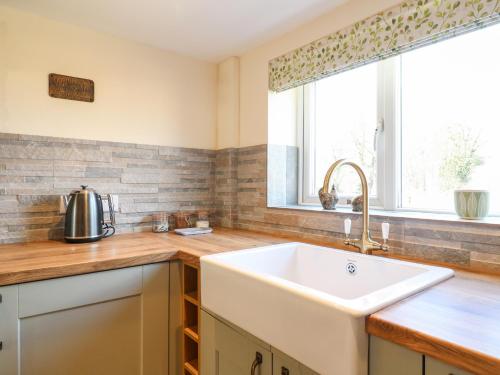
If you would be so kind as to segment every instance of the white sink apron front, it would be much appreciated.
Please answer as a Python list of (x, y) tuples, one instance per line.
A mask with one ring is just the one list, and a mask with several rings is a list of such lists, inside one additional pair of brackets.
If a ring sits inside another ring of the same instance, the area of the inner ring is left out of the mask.
[(368, 374), (368, 337), (365, 331), (365, 316), (453, 276), (453, 271), (448, 269), (299, 243), (287, 243), (258, 248), (212, 255), (201, 257), (202, 306), (206, 308), (287, 354), (320, 374), (333, 375)]

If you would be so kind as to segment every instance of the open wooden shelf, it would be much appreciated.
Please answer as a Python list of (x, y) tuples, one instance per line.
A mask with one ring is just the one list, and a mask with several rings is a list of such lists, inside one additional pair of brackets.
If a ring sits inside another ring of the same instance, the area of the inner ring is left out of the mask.
[(197, 375), (199, 374), (198, 367), (198, 361), (196, 358), (195, 360), (189, 361), (184, 363), (184, 368), (189, 374), (193, 375)]
[(197, 306), (199, 305), (199, 302), (197, 292), (190, 292), (184, 294), (184, 299)]
[(186, 294), (190, 294), (193, 292), (197, 294), (198, 290), (198, 268), (195, 267), (191, 265), (184, 263), (184, 273), (183, 277), (184, 285), (184, 293)]
[(183, 274), (182, 279), (183, 283), (182, 287), (183, 299), (183, 353), (184, 373), (191, 375), (199, 375), (199, 344), (200, 340), (199, 331), (200, 302), (199, 275), (199, 269), (192, 265), (183, 263)]
[(186, 335), (194, 340), (194, 341), (199, 342), (198, 326), (192, 326), (190, 327), (185, 327), (184, 330), (185, 335)]

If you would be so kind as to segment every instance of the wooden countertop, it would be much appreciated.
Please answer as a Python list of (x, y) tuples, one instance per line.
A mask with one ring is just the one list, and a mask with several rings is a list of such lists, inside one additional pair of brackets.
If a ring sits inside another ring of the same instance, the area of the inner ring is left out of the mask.
[(366, 319), (366, 331), (371, 334), (401, 345), (477, 374), (500, 375), (500, 278), (467, 272), (457, 271), (455, 277), (397, 303), (373, 314)]
[(160, 234), (156, 233), (135, 233), (118, 235), (97, 242), (80, 244), (71, 244), (60, 241), (45, 241), (6, 245), (0, 245), (0, 286), (113, 269), (179, 259), (198, 265), (200, 256), (209, 254), (286, 242), (287, 239), (246, 231), (223, 229), (216, 229), (213, 233), (200, 236), (180, 236), (173, 233)]
[[(500, 375), (500, 278), (458, 271), (455, 277), (367, 317), (366, 322), (367, 332), (475, 373), (493, 375)], [(138, 233), (117, 235), (99, 242), (83, 244), (70, 244), (58, 241), (49, 241), (7, 245), (0, 245), (0, 286), (145, 264), (178, 259), (194, 264), (199, 263), (199, 257), (203, 255), (293, 241), (305, 241), (297, 238), (286, 238), (241, 230), (217, 229), (212, 234), (187, 237), (171, 234)]]

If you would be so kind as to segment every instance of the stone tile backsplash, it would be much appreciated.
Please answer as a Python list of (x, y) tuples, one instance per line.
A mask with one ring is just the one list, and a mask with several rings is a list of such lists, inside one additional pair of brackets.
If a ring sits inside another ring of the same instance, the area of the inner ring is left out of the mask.
[(151, 213), (158, 211), (175, 211), (180, 210), (193, 211), (204, 209), (214, 212), (216, 151), (183, 148), (154, 146), (9, 134), (0, 134), (0, 243), (20, 242), (62, 237), (64, 217), (59, 212), (59, 195), (66, 194), (84, 184), (96, 189), (100, 194), (119, 194), (120, 211), (116, 214), (117, 232), (151, 230)]
[[(353, 221), (353, 236), (361, 230), (361, 218), (359, 214), (267, 208), (267, 146), (263, 145), (214, 151), (195, 149), (55, 138), (0, 133), (0, 243), (8, 243), (62, 238), (63, 215), (59, 214), (59, 195), (67, 193), (85, 183), (103, 194), (119, 194), (120, 210), (116, 215), (118, 232), (151, 231), (151, 213), (158, 211), (187, 211), (208, 210), (215, 225), (293, 236), (300, 238), (329, 242), (340, 245), (343, 239), (343, 220), (349, 216)], [(380, 225), (383, 220), (391, 222), (390, 250), (393, 254), (493, 272), (500, 273), (500, 225), (373, 216), (370, 228), (374, 237), (380, 239)]]
[[(500, 225), (471, 222), (460, 222), (372, 216), (370, 229), (374, 239), (381, 240), (381, 222), (386, 221), (391, 222), (390, 253), (404, 257), (422, 259), (500, 274)], [(344, 239), (343, 222), (347, 216), (353, 220), (352, 235), (355, 236), (361, 232), (361, 215), (351, 213), (312, 211), (297, 209), (268, 208), (266, 201), (266, 178), (267, 146), (264, 145), (239, 149), (237, 154), (238, 176), (237, 182), (238, 202), (238, 218), (236, 227), (270, 233), (289, 235), (341, 245)]]

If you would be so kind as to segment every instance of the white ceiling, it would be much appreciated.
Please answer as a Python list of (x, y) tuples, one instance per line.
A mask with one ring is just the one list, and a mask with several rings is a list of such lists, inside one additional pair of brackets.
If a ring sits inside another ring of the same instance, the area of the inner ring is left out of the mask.
[(54, 19), (87, 27), (190, 56), (210, 61), (218, 61), (232, 55), (240, 54), (248, 49), (289, 31), (334, 8), (346, 0), (0, 0), (0, 4), (4, 4)]

